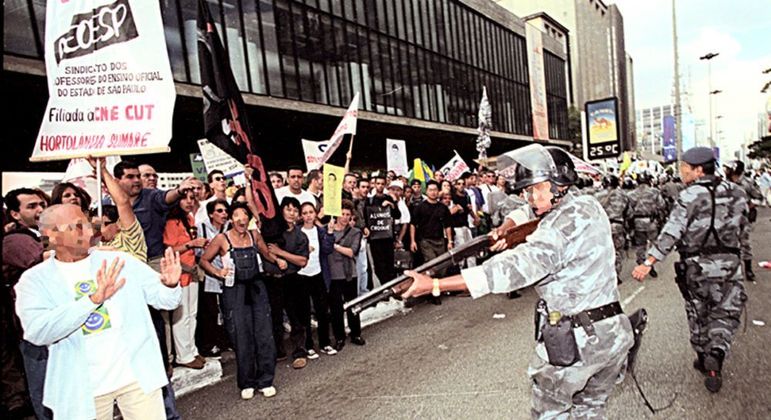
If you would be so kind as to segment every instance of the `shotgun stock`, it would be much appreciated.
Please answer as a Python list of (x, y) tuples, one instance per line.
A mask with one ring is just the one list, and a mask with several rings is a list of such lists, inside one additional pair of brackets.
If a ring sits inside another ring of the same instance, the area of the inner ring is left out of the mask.
[[(478, 254), (482, 251), (488, 249), (496, 243), (490, 235), (484, 235), (475, 238), (413, 269), (414, 271), (431, 276), (445, 268), (459, 264), (467, 258)], [(402, 292), (406, 290), (407, 282), (413, 279), (403, 274), (366, 293), (344, 304), (344, 310), (350, 309), (355, 314), (359, 314), (363, 310)], [(502, 237), (506, 239), (507, 248), (511, 248), (525, 241), (528, 235), (535, 231), (539, 222), (537, 218), (524, 224), (512, 227), (503, 232)]]

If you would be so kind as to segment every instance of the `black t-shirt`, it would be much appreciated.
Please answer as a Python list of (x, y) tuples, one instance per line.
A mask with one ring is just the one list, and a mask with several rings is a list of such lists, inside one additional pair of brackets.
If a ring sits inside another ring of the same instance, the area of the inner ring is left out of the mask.
[(443, 229), (450, 226), (450, 215), (448, 207), (440, 202), (430, 203), (427, 199), (416, 206), (415, 207), (411, 216), (411, 224), (415, 226), (416, 232), (416, 240), (425, 239), (444, 239), (444, 234)]
[(451, 220), (450, 225), (454, 228), (459, 227), (463, 227), (468, 226), (468, 222), (469, 210), (471, 203), (469, 196), (465, 192), (461, 197), (456, 194), (452, 194), (452, 202), (453, 206), (457, 204), (463, 208), (463, 211), (450, 215)]

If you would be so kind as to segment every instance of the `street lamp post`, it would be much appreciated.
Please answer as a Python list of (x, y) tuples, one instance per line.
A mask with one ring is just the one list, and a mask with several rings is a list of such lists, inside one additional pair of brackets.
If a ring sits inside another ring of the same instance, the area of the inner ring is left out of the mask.
[(700, 57), (700, 60), (706, 60), (708, 65), (708, 74), (709, 96), (708, 98), (709, 102), (709, 115), (710, 145), (713, 149), (715, 146), (712, 116), (713, 109), (712, 104), (712, 95), (721, 92), (719, 91), (713, 91), (717, 93), (713, 93), (712, 87), (711, 74), (711, 60), (720, 54), (711, 52)]

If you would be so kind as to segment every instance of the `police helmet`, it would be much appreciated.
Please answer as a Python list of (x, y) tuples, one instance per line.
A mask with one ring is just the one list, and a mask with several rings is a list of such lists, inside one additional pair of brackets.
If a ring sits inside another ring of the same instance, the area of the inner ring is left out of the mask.
[(566, 186), (573, 185), (578, 178), (574, 162), (570, 154), (561, 148), (554, 146), (547, 146), (546, 149), (551, 156), (557, 168), (557, 174), (550, 180), (559, 186)]
[(619, 179), (616, 175), (612, 174), (611, 174), (604, 176), (602, 183), (604, 188), (615, 188), (619, 187)]
[(638, 184), (640, 184), (644, 183), (650, 185), (652, 181), (652, 177), (649, 173), (645, 172), (640, 172), (642, 173), (637, 174), (636, 181), (637, 179)]
[(499, 174), (505, 177), (512, 185), (513, 189), (518, 190), (545, 181), (550, 181), (559, 186), (572, 184), (577, 178), (572, 161), (566, 152), (549, 151), (546, 147), (539, 144), (533, 144), (508, 152), (498, 157), (497, 164)]

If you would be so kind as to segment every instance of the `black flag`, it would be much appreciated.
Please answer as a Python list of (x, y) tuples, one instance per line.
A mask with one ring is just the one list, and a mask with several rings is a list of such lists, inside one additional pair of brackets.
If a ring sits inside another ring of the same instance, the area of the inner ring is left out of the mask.
[(229, 64), (229, 60), (219, 36), (206, 0), (199, 0), (198, 5), (197, 38), (201, 80), (204, 106), (203, 108), (205, 135), (208, 140), (240, 162), (247, 164), (254, 169), (251, 184), (259, 214), (263, 219), (274, 219), (278, 206), (276, 197), (259, 153), (259, 148), (252, 136), (245, 105)]

